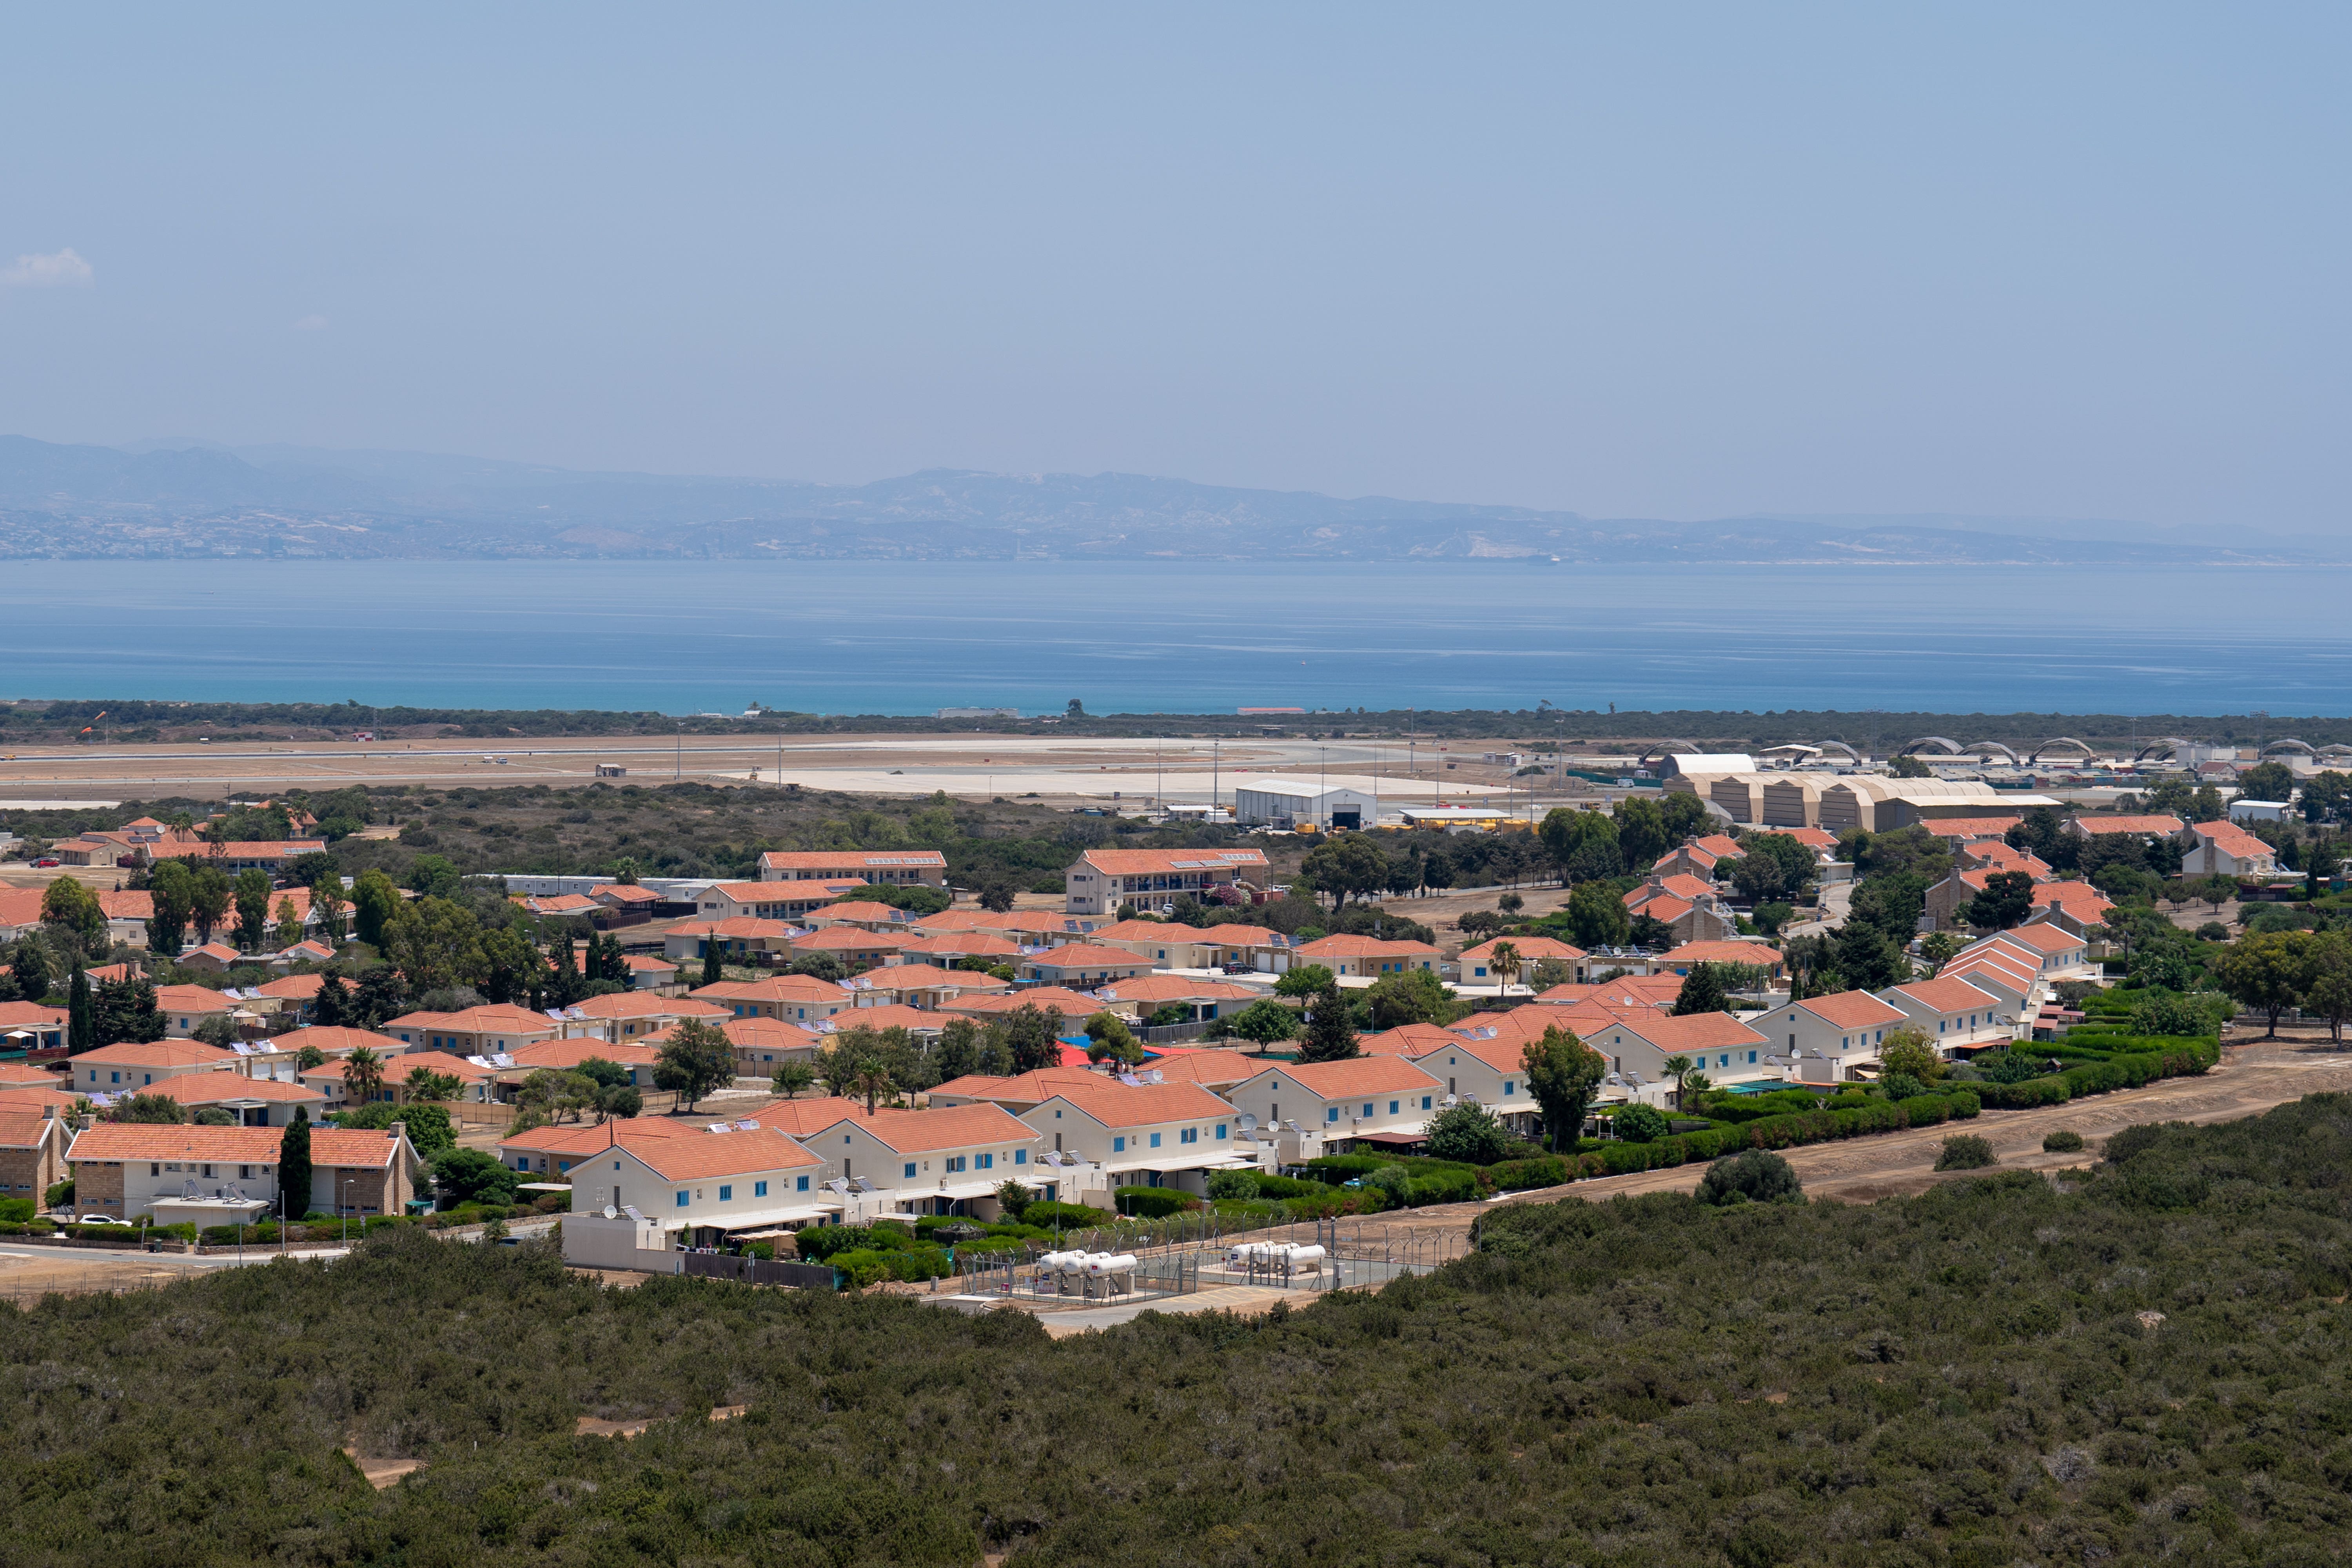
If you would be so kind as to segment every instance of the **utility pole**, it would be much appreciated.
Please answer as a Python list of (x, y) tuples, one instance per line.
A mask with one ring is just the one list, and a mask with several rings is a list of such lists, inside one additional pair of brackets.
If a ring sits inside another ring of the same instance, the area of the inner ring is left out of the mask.
[(682, 721), (677, 724), (674, 752), (674, 781), (682, 780)]
[(1220, 804), (1221, 765), (1221, 740), (1214, 740), (1213, 743), (1213, 792), (1212, 805), (1213, 817)]

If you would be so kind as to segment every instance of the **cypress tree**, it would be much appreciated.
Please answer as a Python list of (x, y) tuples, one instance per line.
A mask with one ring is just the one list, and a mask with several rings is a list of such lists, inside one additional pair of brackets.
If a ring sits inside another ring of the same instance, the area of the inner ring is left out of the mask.
[(77, 961), (71, 973), (68, 996), (68, 1055), (79, 1055), (95, 1048), (98, 1044), (89, 983), (82, 965)]
[(310, 1127), (306, 1109), (299, 1106), (282, 1135), (278, 1166), (281, 1215), (289, 1220), (298, 1220), (308, 1211), (313, 1174), (310, 1150)]
[(1300, 1044), (1299, 1060), (1310, 1062), (1350, 1059), (1361, 1055), (1350, 1002), (1335, 984), (1316, 992), (1307, 1003), (1307, 1028)]
[(1673, 1016), (1685, 1016), (1706, 1013), (1727, 1012), (1727, 996), (1719, 977), (1711, 964), (1703, 961), (1695, 963), (1685, 977), (1672, 1010)]
[(720, 984), (723, 980), (722, 958), (724, 943), (715, 933), (706, 939), (701, 984), (706, 986)]

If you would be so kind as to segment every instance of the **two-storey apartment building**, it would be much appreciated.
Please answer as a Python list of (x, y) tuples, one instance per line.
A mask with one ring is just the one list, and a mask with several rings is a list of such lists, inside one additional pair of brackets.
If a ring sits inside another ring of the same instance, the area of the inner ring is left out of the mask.
[(1066, 910), (1072, 914), (1110, 914), (1123, 902), (1155, 905), (1171, 900), (1180, 893), (1200, 899), (1203, 893), (1229, 889), (1244, 878), (1265, 871), (1269, 863), (1264, 851), (1253, 848), (1155, 850), (1102, 848), (1087, 850), (1066, 872)]

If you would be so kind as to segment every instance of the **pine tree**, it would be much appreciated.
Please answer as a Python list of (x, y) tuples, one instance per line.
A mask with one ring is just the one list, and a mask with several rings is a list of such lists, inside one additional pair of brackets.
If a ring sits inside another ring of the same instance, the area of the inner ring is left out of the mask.
[(714, 933), (706, 938), (701, 983), (704, 987), (719, 984), (724, 980), (722, 959), (724, 944), (721, 939)]
[(1307, 1027), (1300, 1045), (1299, 1060), (1311, 1062), (1349, 1059), (1361, 1055), (1351, 1005), (1335, 984), (1315, 993), (1307, 1003)]
[(310, 1126), (306, 1109), (298, 1106), (281, 1138), (278, 1173), (281, 1213), (288, 1220), (299, 1220), (308, 1210), (312, 1184), (312, 1167), (310, 1149)]
[(340, 975), (331, 973), (325, 976), (312, 1004), (312, 1024), (321, 1026), (344, 1026), (349, 1016), (350, 1000), (348, 988)]
[(1714, 966), (1703, 961), (1694, 963), (1679, 991), (1672, 1011), (1674, 1016), (1727, 1011), (1726, 992)]
[(77, 961), (71, 973), (68, 996), (68, 1055), (79, 1055), (96, 1048), (100, 1042), (97, 1037), (90, 986), (83, 966)]

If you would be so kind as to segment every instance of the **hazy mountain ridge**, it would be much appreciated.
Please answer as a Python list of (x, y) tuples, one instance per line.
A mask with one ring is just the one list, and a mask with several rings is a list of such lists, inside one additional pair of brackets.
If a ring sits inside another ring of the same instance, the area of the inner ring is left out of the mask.
[(1595, 519), (1534, 509), (1245, 489), (1143, 475), (1008, 475), (937, 469), (852, 487), (730, 477), (599, 473), (440, 455), (152, 443), (122, 449), (0, 437), (0, 558), (695, 558), (1037, 559), (1486, 560), (1596, 564), (1955, 565), (2270, 565), (2336, 563), (2352, 552), (2240, 534), (2237, 546), (2146, 537), (2160, 531), (2104, 522), (2042, 532), (2011, 520), (1751, 518), (1697, 523)]

